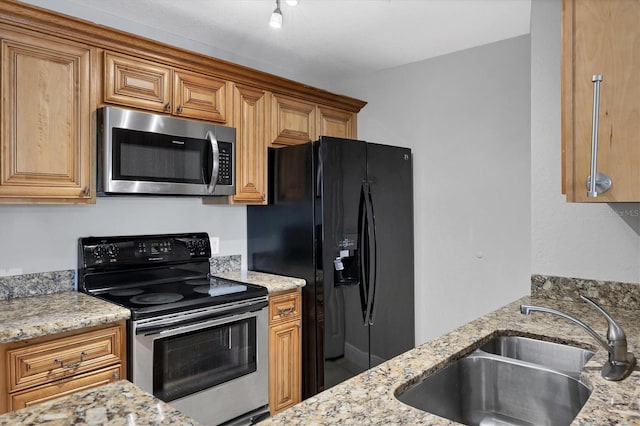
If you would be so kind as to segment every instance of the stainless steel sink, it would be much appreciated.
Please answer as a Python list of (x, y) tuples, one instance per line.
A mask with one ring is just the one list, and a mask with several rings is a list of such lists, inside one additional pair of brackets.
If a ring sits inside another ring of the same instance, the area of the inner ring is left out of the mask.
[(572, 377), (544, 367), (477, 351), (472, 354), (455, 362), (395, 396), (402, 402), (424, 411), (467, 425), (569, 425), (590, 396), (591, 390), (583, 383)]
[(486, 352), (541, 365), (570, 375), (578, 378), (585, 365), (594, 354), (594, 352), (572, 346), (516, 336), (500, 336), (493, 339), (479, 349)]

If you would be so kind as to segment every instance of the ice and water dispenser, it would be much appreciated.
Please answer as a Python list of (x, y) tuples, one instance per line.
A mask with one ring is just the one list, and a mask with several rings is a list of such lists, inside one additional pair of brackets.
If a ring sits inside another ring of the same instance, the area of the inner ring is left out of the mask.
[(358, 252), (356, 249), (344, 249), (339, 251), (338, 255), (334, 258), (334, 286), (354, 286), (360, 284), (360, 268)]

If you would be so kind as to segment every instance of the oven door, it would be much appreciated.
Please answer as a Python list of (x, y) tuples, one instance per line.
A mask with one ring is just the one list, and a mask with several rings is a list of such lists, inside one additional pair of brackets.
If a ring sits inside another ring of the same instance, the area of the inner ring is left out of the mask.
[[(238, 312), (241, 308), (235, 307), (232, 314), (212, 319), (206, 319), (212, 313), (205, 311), (183, 313), (184, 319), (175, 316), (133, 322), (132, 366), (131, 371), (133, 382), (138, 386), (204, 424), (219, 424), (268, 404), (268, 319), (266, 301), (259, 310), (250, 312)], [(159, 319), (171, 323), (163, 327), (159, 324)], [(198, 319), (198, 315), (206, 318)]]

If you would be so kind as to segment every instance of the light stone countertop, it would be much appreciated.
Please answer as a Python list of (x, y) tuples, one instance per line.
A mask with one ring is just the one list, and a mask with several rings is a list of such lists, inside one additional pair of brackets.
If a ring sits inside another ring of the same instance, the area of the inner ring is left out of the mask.
[(125, 320), (130, 317), (130, 310), (85, 294), (73, 291), (4, 300), (0, 300), (0, 343), (5, 343), (48, 335)]
[(263, 286), (267, 288), (269, 294), (285, 291), (292, 290), (306, 285), (306, 281), (303, 279), (285, 276), (271, 274), (253, 271), (241, 270), (234, 271), (214, 274), (215, 278), (216, 277)]
[(0, 425), (44, 425), (51, 426), (82, 425), (144, 426), (148, 425), (197, 426), (198, 422), (186, 416), (170, 405), (141, 390), (126, 380), (122, 380), (113, 383), (90, 389), (77, 392), (71, 395), (34, 405), (23, 409), (0, 415)]
[[(620, 382), (605, 381), (600, 375), (601, 367), (607, 359), (607, 353), (582, 329), (572, 323), (557, 316), (541, 313), (533, 313), (528, 317), (519, 312), (519, 304), (536, 304), (561, 310), (582, 320), (602, 335), (606, 336), (607, 322), (593, 307), (581, 302), (542, 300), (525, 297), (464, 325), (449, 333), (419, 346), (353, 378), (304, 401), (261, 423), (263, 425), (447, 425), (456, 423), (398, 402), (393, 393), (399, 388), (403, 389), (441, 368), (453, 360), (463, 357), (496, 335), (507, 334), (542, 338), (562, 343), (569, 343), (596, 351), (596, 355), (586, 365), (582, 380), (594, 390), (587, 402), (572, 424), (585, 426), (604, 425), (640, 425), (640, 369), (637, 365), (632, 375)], [(640, 356), (640, 315), (639, 311), (605, 307), (623, 328), (628, 336), (629, 350)]]

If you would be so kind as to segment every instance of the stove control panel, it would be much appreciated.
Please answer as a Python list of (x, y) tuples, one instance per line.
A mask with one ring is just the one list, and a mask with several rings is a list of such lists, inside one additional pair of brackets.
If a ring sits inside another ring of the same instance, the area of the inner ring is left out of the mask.
[(121, 237), (96, 237), (80, 238), (79, 243), (79, 265), (84, 268), (95, 268), (137, 265), (141, 266), (169, 262), (185, 262), (200, 259), (208, 259), (211, 255), (209, 236), (205, 233), (196, 233), (192, 234), (174, 234)]

